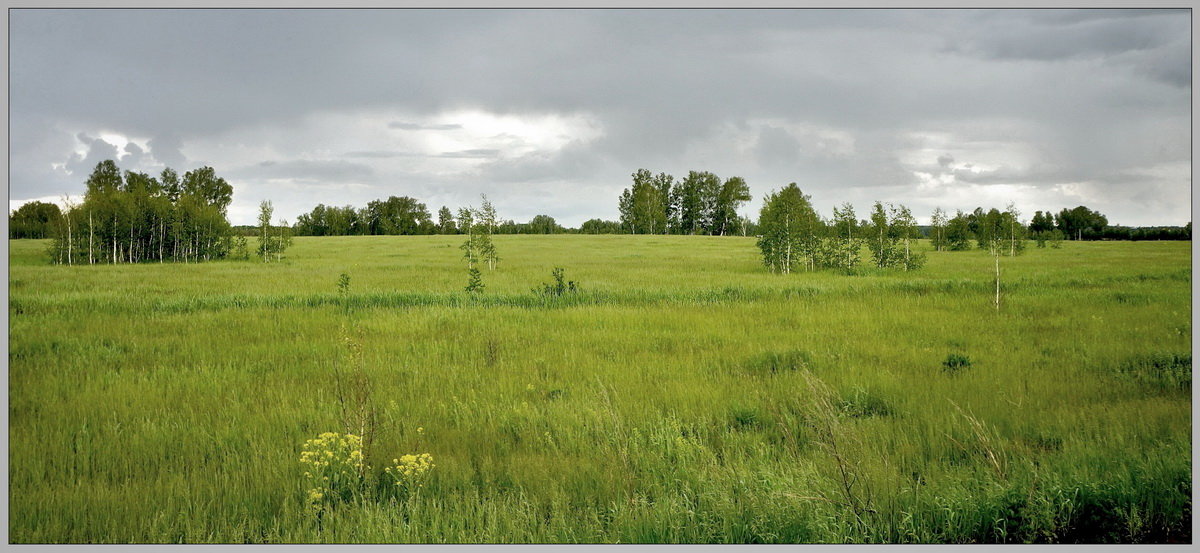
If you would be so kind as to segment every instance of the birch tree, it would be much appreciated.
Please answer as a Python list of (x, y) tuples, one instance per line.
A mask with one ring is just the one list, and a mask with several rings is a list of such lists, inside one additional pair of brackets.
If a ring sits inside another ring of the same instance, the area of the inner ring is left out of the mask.
[(930, 239), (935, 251), (942, 251), (946, 244), (945, 233), (948, 220), (945, 212), (940, 207), (936, 207), (931, 217)]
[(757, 243), (763, 257), (763, 261), (769, 270), (786, 274), (791, 272), (793, 265), (801, 261), (805, 230), (813, 225), (805, 223), (817, 219), (808, 197), (803, 194), (795, 183), (791, 183), (778, 192), (774, 192), (765, 197), (760, 213), (759, 222), (760, 237)]

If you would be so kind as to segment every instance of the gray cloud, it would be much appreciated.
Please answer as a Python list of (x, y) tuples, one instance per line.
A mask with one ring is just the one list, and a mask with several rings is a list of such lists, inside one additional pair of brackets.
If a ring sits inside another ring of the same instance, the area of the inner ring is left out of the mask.
[(391, 122), (387, 126), (392, 129), (407, 130), (454, 130), (461, 129), (463, 125), (457, 124), (423, 124), (403, 122)]
[(125, 154), (121, 159), (122, 164), (128, 167), (140, 167), (144, 156), (144, 151), (134, 143), (130, 142), (125, 145), (124, 150)]
[[(82, 190), (80, 171), (124, 147), (90, 138), (111, 131), (149, 145), (141, 158), (183, 169), (191, 157), (241, 179), (234, 203), (249, 201), (266, 179), (297, 179), (289, 206), (342, 203), (329, 192), (338, 183), (388, 183), (388, 189), (347, 190), (346, 194), (427, 194), (429, 203), (471, 202), (482, 182), (504, 183), (492, 198), (550, 185), (588, 190), (588, 203), (551, 195), (522, 195), (568, 225), (593, 217), (616, 218), (616, 197), (638, 167), (684, 175), (690, 168), (746, 177), (756, 198), (794, 180), (819, 204), (906, 200), (917, 215), (931, 211), (930, 184), (916, 193), (920, 170), (947, 177), (938, 194), (1001, 182), (1014, 185), (1013, 200), (1043, 209), (1063, 198), (1062, 183), (1075, 183), (1091, 197), (1072, 197), (1126, 224), (1185, 222), (1191, 177), (1177, 169), (1190, 163), (1191, 13), (1177, 10), (232, 10), (16, 10), (10, 12), (11, 191), (34, 197)], [(597, 132), (555, 141), (521, 134), (523, 129), (480, 127), (460, 113), (475, 112), (525, 121), (552, 116), (592, 121)], [(1104, 184), (1118, 175), (1143, 175), (1145, 180), (1123, 188)], [(316, 128), (332, 114), (345, 114), (346, 128)], [(992, 168), (979, 174), (947, 171), (959, 162)], [(87, 153), (74, 155), (75, 135), (87, 135)], [(523, 137), (510, 143), (495, 137), (506, 134)]]
[(327, 182), (357, 182), (374, 175), (374, 170), (368, 165), (337, 160), (301, 160), (280, 161), (268, 160), (249, 166), (238, 168), (228, 172), (229, 176), (236, 179), (284, 179), (296, 182), (316, 183)]
[(408, 152), (388, 151), (374, 150), (376, 151), (352, 151), (344, 154), (345, 157), (354, 158), (384, 159), (406, 157), (417, 157), (420, 155)]
[(756, 153), (760, 162), (765, 165), (783, 165), (794, 166), (801, 153), (801, 148), (799, 140), (785, 129), (773, 126), (764, 128), (759, 134), (756, 146)]
[(116, 160), (118, 156), (116, 146), (107, 142), (100, 138), (94, 138), (84, 133), (80, 133), (75, 137), (88, 148), (84, 155), (76, 154), (71, 154), (65, 165), (66, 169), (73, 175), (78, 175), (86, 178), (99, 163), (105, 160)]
[(484, 159), (497, 157), (500, 153), (500, 150), (496, 149), (471, 149), (467, 150), (450, 152), (443, 152), (436, 157), (449, 158), (482, 158)]
[(187, 161), (181, 150), (183, 145), (181, 138), (177, 135), (172, 133), (157, 134), (147, 142), (151, 155), (158, 161), (168, 167), (177, 168), (184, 167)]

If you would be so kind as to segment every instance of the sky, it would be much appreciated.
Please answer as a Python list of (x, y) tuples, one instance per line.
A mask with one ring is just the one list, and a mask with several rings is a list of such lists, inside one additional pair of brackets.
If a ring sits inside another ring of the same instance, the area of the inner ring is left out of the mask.
[(102, 160), (113, 158), (122, 169), (158, 174), (166, 165), (181, 172), (209, 165), (235, 189), (228, 216), (233, 224), (254, 224), (260, 200), (272, 201), (276, 217), (292, 221), (318, 204), (358, 206), (393, 195), (415, 197), (435, 216), (440, 207), (478, 206), (485, 193), (502, 218), (523, 222), (544, 213), (570, 227), (592, 218), (618, 220), (617, 199), (639, 167), (683, 178), (691, 170), (745, 178), (754, 197), (740, 211), (755, 218), (765, 195), (795, 181), (823, 216), (848, 201), (864, 219), (874, 201), (906, 205), (923, 224), (933, 211), (1015, 206), (1026, 221), (1036, 212), (1085, 205), (1124, 225), (1182, 225), (1191, 220), (1191, 27), (1187, 10), (67, 10), (12, 9), (10, 16), (10, 210), (29, 200), (79, 199), (89, 172)]

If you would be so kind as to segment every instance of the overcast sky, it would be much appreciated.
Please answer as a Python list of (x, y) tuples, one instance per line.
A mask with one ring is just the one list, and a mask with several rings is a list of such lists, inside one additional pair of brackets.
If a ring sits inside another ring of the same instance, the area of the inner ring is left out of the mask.
[(392, 195), (416, 197), (434, 213), (443, 205), (456, 209), (489, 195), (502, 218), (525, 221), (542, 212), (571, 227), (591, 218), (618, 219), (617, 198), (638, 167), (683, 177), (692, 169), (745, 178), (755, 199), (741, 210), (756, 217), (763, 195), (795, 181), (825, 217), (837, 203), (851, 202), (863, 218), (874, 201), (904, 203), (924, 224), (936, 205), (950, 211), (1015, 204), (1027, 220), (1035, 211), (1085, 205), (1105, 213), (1114, 225), (1184, 224), (1190, 220), (1191, 15), (1186, 11), (1048, 10), (31, 10), (10, 9), (10, 208), (28, 200), (78, 195), (96, 162), (114, 158), (121, 168), (150, 172), (211, 166), (234, 186), (231, 223), (253, 224), (259, 200), (269, 199), (289, 222), (318, 204), (358, 206)]

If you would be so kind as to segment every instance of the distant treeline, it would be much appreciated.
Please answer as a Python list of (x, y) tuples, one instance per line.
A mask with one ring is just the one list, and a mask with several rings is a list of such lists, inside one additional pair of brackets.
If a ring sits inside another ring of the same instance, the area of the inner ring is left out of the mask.
[[(258, 235), (258, 226), (230, 227), (225, 217), (232, 189), (208, 167), (186, 172), (182, 179), (168, 167), (158, 178), (126, 171), (124, 178), (111, 160), (100, 163), (88, 180), (84, 203), (65, 212), (50, 202), (28, 202), (10, 215), (9, 238), (57, 238), (53, 250), (56, 261), (68, 263), (80, 258), (92, 262), (114, 261), (211, 259), (226, 256), (233, 244), (229, 237)], [(748, 186), (742, 177), (720, 178), (708, 171), (691, 171), (679, 182), (672, 175), (639, 169), (632, 174), (633, 185), (623, 190), (618, 199), (619, 221), (591, 219), (576, 228), (563, 228), (551, 215), (537, 215), (529, 221), (497, 220), (494, 234), (657, 234), (760, 235), (759, 222), (736, 213), (751, 197)], [(292, 232), (303, 236), (463, 234), (462, 226), (448, 206), (441, 207), (435, 220), (424, 203), (407, 196), (370, 201), (365, 207), (319, 205), (297, 219)], [(1029, 223), (1019, 222), (1026, 238), (1040, 241), (1071, 240), (1191, 240), (1191, 225), (1139, 227), (1109, 225), (1106, 216), (1082, 206), (1058, 211), (1036, 211)], [(979, 228), (1004, 214), (996, 209), (959, 212), (951, 219), (939, 207), (919, 233), (933, 241), (936, 249), (966, 249), (989, 238)], [(1012, 225), (1020, 214), (1010, 208), (1005, 224)], [(856, 223), (866, 228), (868, 221), (863, 220)]]
[[(319, 204), (310, 212), (298, 217), (293, 229), (295, 234), (308, 236), (461, 234), (465, 232), (464, 227), (449, 208), (444, 206), (439, 210), (437, 221), (433, 220), (424, 203), (407, 196), (400, 197), (392, 196), (387, 199), (371, 201), (362, 209), (350, 205), (339, 207)], [(505, 219), (497, 222), (493, 234), (551, 234), (569, 232), (548, 215), (537, 215), (524, 224)]]

